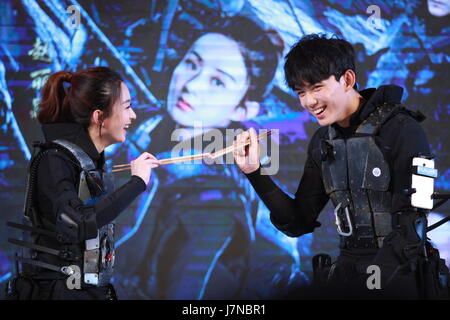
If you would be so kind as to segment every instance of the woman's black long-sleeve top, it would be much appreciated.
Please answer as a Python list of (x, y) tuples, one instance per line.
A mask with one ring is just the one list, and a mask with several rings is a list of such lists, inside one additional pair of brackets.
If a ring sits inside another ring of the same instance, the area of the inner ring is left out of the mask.
[[(52, 150), (44, 155), (38, 165), (36, 190), (38, 215), (52, 224), (56, 224), (56, 217), (62, 210), (66, 210), (66, 206), (71, 206), (71, 211), (82, 216), (88, 213), (95, 215), (95, 220), (98, 228), (111, 222), (141, 193), (147, 188), (145, 183), (139, 176), (132, 176), (128, 182), (110, 194), (91, 205), (86, 205), (78, 198), (78, 189), (81, 169), (78, 164), (62, 152)], [(99, 153), (86, 130), (81, 126), (75, 123), (55, 123), (51, 124), (44, 124), (42, 127), (46, 142), (58, 139), (64, 139), (77, 145), (90, 157), (98, 169), (103, 169), (104, 163), (104, 153)], [(80, 235), (79, 242), (86, 240), (86, 236)], [(53, 248), (57, 243), (45, 243)]]

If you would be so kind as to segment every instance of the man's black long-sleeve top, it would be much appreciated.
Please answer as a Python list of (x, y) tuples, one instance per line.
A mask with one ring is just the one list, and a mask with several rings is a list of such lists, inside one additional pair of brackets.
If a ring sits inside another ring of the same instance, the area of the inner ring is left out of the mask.
[[(317, 218), (329, 199), (322, 181), (320, 146), (321, 140), (327, 139), (328, 127), (321, 127), (315, 133), (310, 141), (303, 175), (293, 199), (282, 191), (268, 175), (261, 175), (260, 168), (247, 176), (253, 187), (269, 210), (272, 223), (281, 231), (288, 235), (294, 237), (311, 232), (320, 225)], [(391, 178), (389, 190), (393, 193), (391, 213), (411, 209), (410, 198), (402, 191), (410, 187), (412, 158), (420, 153), (429, 154), (429, 147), (425, 133), (417, 120), (421, 117), (407, 110), (402, 110), (383, 124), (375, 140), (389, 165)], [(350, 125), (347, 129), (333, 124), (339, 136), (345, 139), (354, 133), (359, 124), (380, 105), (386, 102), (400, 103), (403, 89), (393, 84), (376, 89), (368, 89), (360, 92), (366, 103), (355, 113), (350, 118)]]

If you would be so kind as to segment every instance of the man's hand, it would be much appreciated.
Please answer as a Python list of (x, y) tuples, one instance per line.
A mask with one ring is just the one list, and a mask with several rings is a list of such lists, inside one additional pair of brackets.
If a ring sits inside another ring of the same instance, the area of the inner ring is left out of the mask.
[[(235, 161), (239, 168), (246, 174), (252, 173), (257, 170), (260, 166), (259, 160), (260, 156), (260, 147), (255, 130), (251, 127), (250, 130), (244, 132), (238, 135), (233, 143), (234, 148), (235, 148), (233, 153)], [(250, 145), (244, 146), (239, 146), (245, 144), (248, 138), (250, 138)]]

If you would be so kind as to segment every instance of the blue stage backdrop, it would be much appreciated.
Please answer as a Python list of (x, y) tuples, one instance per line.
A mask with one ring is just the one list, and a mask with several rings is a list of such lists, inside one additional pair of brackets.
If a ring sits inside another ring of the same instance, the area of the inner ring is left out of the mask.
[[(3, 0), (0, 5), (0, 122), (0, 201), (1, 205), (0, 280), (3, 284), (14, 275), (14, 247), (6, 242), (8, 237), (20, 237), (20, 233), (5, 227), (7, 220), (20, 221), (25, 190), (27, 164), (32, 154), (32, 142), (43, 138), (36, 117), (41, 89), (50, 74), (62, 70), (74, 71), (90, 66), (109, 66), (123, 75), (130, 90), (137, 119), (129, 130), (126, 143), (111, 147), (107, 152), (108, 165), (124, 163), (146, 150), (161, 158), (168, 157), (176, 142), (170, 141), (174, 128), (192, 127), (195, 121), (202, 121), (220, 129), (233, 128), (279, 129), (280, 169), (273, 179), (290, 195), (296, 191), (303, 169), (308, 141), (319, 125), (302, 109), (294, 93), (286, 87), (283, 77), (283, 57), (301, 36), (311, 33), (335, 34), (351, 42), (357, 50), (357, 80), (360, 89), (392, 83), (405, 87), (404, 104), (414, 110), (419, 110), (427, 116), (423, 124), (436, 160), (439, 176), (435, 185), (438, 192), (450, 191), (449, 131), (449, 1), (399, 0), (395, 1), (357, 0), (340, 1), (260, 0), (172, 0), (168, 1), (136, 0), (121, 1)], [(320, 216), (321, 228), (299, 238), (290, 238), (277, 231), (270, 223), (268, 211), (234, 164), (187, 164), (164, 166), (153, 170), (150, 187), (116, 220), (117, 246), (114, 282), (120, 299), (190, 299), (267, 298), (281, 296), (291, 289), (311, 282), (311, 257), (324, 251), (335, 257), (338, 253), (338, 240), (330, 203)], [(430, 233), (430, 237), (446, 259), (450, 260), (450, 229), (448, 224)], [(429, 215), (431, 223), (450, 213), (448, 205)], [(253, 110), (233, 119), (224, 110), (231, 109)], [(117, 187), (129, 178), (129, 172), (115, 173)], [(194, 109), (189, 113), (181, 113), (175, 106)]]

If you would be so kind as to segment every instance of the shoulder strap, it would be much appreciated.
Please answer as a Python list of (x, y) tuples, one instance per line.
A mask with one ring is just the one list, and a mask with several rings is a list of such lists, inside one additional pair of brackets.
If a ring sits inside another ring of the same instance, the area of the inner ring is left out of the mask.
[(332, 125), (328, 125), (328, 139), (330, 140), (334, 140), (337, 136), (336, 130), (334, 129)]
[[(376, 135), (383, 124), (389, 119), (397, 114), (402, 113), (407, 115), (415, 119), (416, 121), (421, 122), (427, 118), (419, 111), (410, 110), (398, 103), (388, 102), (381, 105), (374, 110), (358, 127), (355, 132), (356, 134), (367, 135)], [(330, 124), (328, 127), (328, 136), (329, 140), (333, 140), (337, 135), (336, 131)]]
[(81, 168), (86, 171), (96, 170), (96, 166), (94, 164), (92, 160), (80, 147), (75, 144), (63, 139), (58, 139), (51, 142), (66, 151), (68, 151), (78, 162)]
[(61, 150), (70, 156), (77, 161), (77, 163), (81, 169), (80, 178), (80, 182), (78, 191), (78, 195), (81, 200), (85, 203), (90, 201), (94, 197), (101, 193), (104, 187), (102, 183), (94, 179), (95, 173), (93, 172), (98, 171), (93, 161), (80, 147), (73, 143), (63, 139), (59, 139), (51, 142), (53, 146)]
[(373, 135), (377, 134), (380, 127), (393, 115), (401, 109), (401, 105), (397, 103), (385, 103), (376, 108), (358, 127), (354, 133), (360, 134)]

